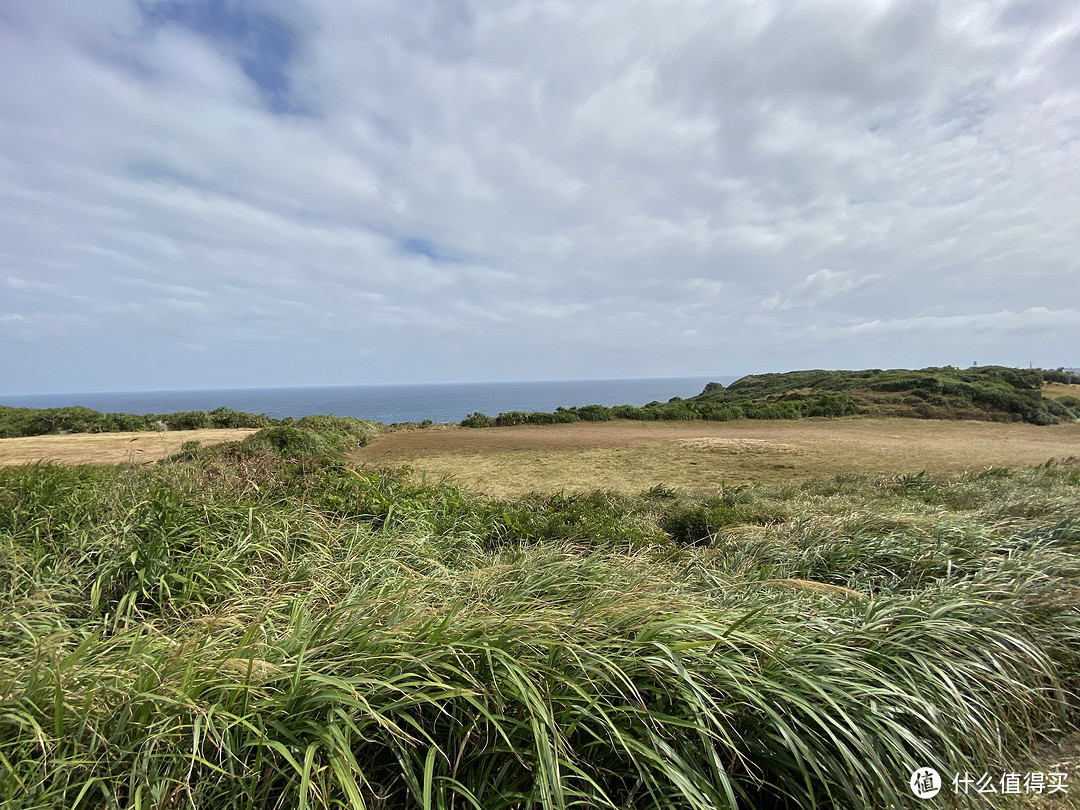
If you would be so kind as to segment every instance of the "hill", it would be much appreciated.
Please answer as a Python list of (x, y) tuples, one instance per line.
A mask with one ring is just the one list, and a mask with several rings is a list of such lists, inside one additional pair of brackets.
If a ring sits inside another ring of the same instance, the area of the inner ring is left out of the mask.
[(716, 383), (709, 383), (700, 395), (685, 401), (712, 407), (736, 407), (746, 411), (770, 406), (810, 415), (814, 411), (846, 411), (878, 416), (1005, 421), (1023, 421), (1042, 426), (1080, 418), (1080, 399), (1074, 396), (1044, 397), (1043, 388), (1048, 385), (1069, 386), (1080, 384), (1080, 377), (1064, 371), (986, 366), (963, 370), (953, 367), (934, 367), (917, 370), (810, 370), (746, 376), (726, 387)]

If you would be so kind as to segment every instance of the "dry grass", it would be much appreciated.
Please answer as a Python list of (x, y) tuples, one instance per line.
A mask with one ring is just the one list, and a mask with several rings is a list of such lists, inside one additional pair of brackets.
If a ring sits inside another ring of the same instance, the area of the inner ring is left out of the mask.
[(351, 458), (370, 469), (408, 465), (435, 477), (450, 476), (459, 484), (490, 495), (509, 496), (531, 492), (612, 490), (636, 494), (660, 483), (689, 492), (712, 492), (728, 484), (774, 483), (840, 473), (891, 474), (925, 471), (934, 474), (955, 474), (991, 466), (1023, 466), (1080, 455), (1080, 423), (1041, 427), (1024, 423), (854, 418), (832, 420), (703, 422), (614, 422), (479, 429), (452, 428), (388, 433), (353, 453)]
[(1074, 397), (1080, 399), (1080, 384), (1068, 384), (1056, 382), (1049, 382), (1043, 384), (1042, 392), (1043, 396), (1054, 399), (1059, 399), (1065, 397)]
[(85, 464), (149, 463), (179, 451), (184, 442), (195, 440), (207, 445), (242, 439), (256, 431), (252, 429), (204, 429), (196, 430), (158, 432), (78, 434), (40, 436), (20, 438), (0, 439), (0, 465), (15, 465), (45, 461), (72, 465)]

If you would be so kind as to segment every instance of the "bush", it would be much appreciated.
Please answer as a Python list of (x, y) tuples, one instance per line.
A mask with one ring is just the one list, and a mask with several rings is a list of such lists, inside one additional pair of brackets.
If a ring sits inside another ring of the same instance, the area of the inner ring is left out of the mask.
[(301, 418), (294, 423), (298, 428), (311, 431), (317, 434), (328, 449), (335, 453), (342, 452), (353, 447), (367, 445), (378, 433), (380, 428), (375, 423), (350, 417), (338, 417), (327, 415), (315, 415)]
[(52, 434), (100, 432), (101, 414), (85, 407), (75, 406), (71, 407), (44, 409), (31, 412), (31, 416), (28, 423), (29, 435), (43, 435)]
[(703, 542), (708, 539), (711, 533), (707, 508), (702, 505), (690, 507), (682, 507), (664, 516), (660, 525), (675, 541), (680, 543), (697, 544)]
[(485, 428), (495, 426), (496, 420), (488, 415), (478, 412), (473, 412), (460, 422), (460, 426), (468, 428)]
[(611, 409), (601, 405), (592, 404), (580, 407), (576, 409), (577, 417), (583, 421), (588, 421), (592, 422), (601, 421), (610, 421), (616, 418)]
[(320, 416), (311, 416), (263, 429), (245, 439), (240, 445), (242, 450), (250, 452), (271, 451), (287, 458), (300, 458), (310, 456), (336, 456), (353, 447), (366, 444), (378, 433), (379, 427), (374, 423), (349, 417)]
[(243, 428), (260, 428), (269, 426), (273, 420), (263, 414), (256, 415), (244, 412), (238, 412), (224, 407), (220, 407), (207, 414), (210, 427), (238, 429)]
[(1046, 382), (1054, 382), (1066, 384), (1080, 384), (1080, 376), (1060, 369), (1054, 370), (1042, 370), (1042, 379)]
[(572, 423), (579, 421), (579, 417), (574, 411), (564, 410), (559, 410), (553, 413), (541, 412), (535, 412), (528, 414), (527, 421), (531, 424), (543, 425)]
[(526, 424), (529, 420), (528, 414), (520, 411), (512, 411), (499, 414), (495, 421), (495, 426), (516, 426)]
[(211, 412), (197, 411), (179, 412), (160, 416), (152, 414), (138, 415), (111, 412), (104, 414), (82, 406), (42, 409), (11, 408), (0, 406), (0, 438), (69, 433), (123, 432), (153, 430), (159, 421), (166, 423), (170, 429), (181, 430), (212, 428), (258, 428), (270, 426), (276, 421), (264, 415), (256, 415), (219, 408)]
[(157, 422), (149, 417), (122, 413), (107, 413), (101, 418), (101, 432), (131, 432), (150, 429)]
[(204, 411), (190, 411), (168, 414), (160, 417), (160, 420), (167, 424), (170, 430), (190, 430), (211, 428), (213, 426), (209, 415)]
[(799, 419), (802, 415), (798, 403), (789, 401), (765, 403), (744, 406), (744, 411), (747, 418), (756, 419)]
[(1057, 405), (1065, 409), (1071, 418), (1080, 419), (1080, 398), (1072, 397), (1064, 397), (1056, 400)]
[(325, 454), (328, 449), (326, 445), (315, 432), (303, 429), (294, 425), (280, 425), (264, 429), (246, 438), (241, 444), (242, 449), (249, 452), (271, 451), (287, 458), (300, 458), (308, 456)]
[(169, 460), (176, 462), (192, 461), (200, 457), (203, 453), (203, 449), (200, 442), (196, 440), (190, 440), (182, 443), (181, 447), (179, 452), (172, 455)]
[(652, 406), (647, 406), (646, 410), (650, 411), (652, 415), (651, 418), (659, 420), (684, 421), (693, 420), (699, 418), (697, 410), (696, 403), (684, 402), (659, 404)]
[(803, 404), (802, 415), (806, 417), (839, 417), (857, 414), (859, 410), (857, 403), (847, 394), (835, 393), (808, 400)]

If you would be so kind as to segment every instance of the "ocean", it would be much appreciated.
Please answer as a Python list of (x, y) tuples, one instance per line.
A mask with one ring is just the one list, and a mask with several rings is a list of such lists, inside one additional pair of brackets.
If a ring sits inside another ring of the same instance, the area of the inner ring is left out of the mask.
[(52, 394), (0, 396), (0, 405), (34, 408), (82, 406), (101, 412), (164, 414), (192, 410), (211, 410), (222, 407), (280, 418), (320, 414), (357, 417), (387, 424), (428, 420), (438, 423), (457, 422), (477, 411), (493, 416), (510, 411), (553, 411), (558, 407), (629, 404), (640, 406), (652, 401), (665, 402), (676, 396), (687, 398), (700, 393), (711, 380), (726, 385), (738, 379), (734, 376), (508, 382), (396, 384), (311, 387)]

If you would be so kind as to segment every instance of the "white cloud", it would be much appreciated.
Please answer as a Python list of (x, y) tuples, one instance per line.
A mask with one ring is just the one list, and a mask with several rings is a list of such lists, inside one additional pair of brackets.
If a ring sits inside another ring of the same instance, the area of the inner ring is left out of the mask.
[(786, 294), (774, 293), (763, 300), (760, 306), (767, 310), (787, 310), (799, 307), (819, 307), (827, 300), (849, 293), (882, 278), (881, 274), (870, 274), (857, 277), (850, 271), (835, 271), (828, 268), (823, 268), (806, 276), (804, 280), (794, 285)]
[[(1079, 84), (1080, 14), (1072, 3), (774, 2), (727, 4), (649, 0), (373, 3), (186, 3), (194, 17), (149, 21), (133, 0), (104, 1), (89, 12), (69, 3), (13, 1), (0, 14), (0, 253), (2, 309), (25, 320), (4, 322), (7, 339), (35, 339), (35, 352), (5, 353), (0, 370), (10, 389), (108, 387), (110, 347), (127, 350), (134, 331), (162, 358), (177, 352), (170, 387), (205, 385), (206, 363), (187, 363), (181, 344), (231, 348), (235, 384), (421, 379), (721, 373), (803, 365), (851, 365), (855, 350), (890, 354), (898, 332), (979, 329), (988, 351), (1009, 351), (994, 329), (1010, 331), (1019, 351), (1061, 366), (1074, 322), (1040, 314), (1080, 310)], [(278, 52), (237, 27), (250, 14), (273, 15), (289, 46)], [(75, 366), (58, 362), (79, 332), (102, 354)], [(297, 359), (302, 371), (267, 364), (243, 347), (256, 343)], [(937, 363), (943, 347), (921, 343), (908, 362)], [(538, 357), (537, 345), (568, 358), (556, 364)]]
[(937, 316), (917, 316), (903, 319), (877, 320), (860, 323), (835, 330), (855, 335), (900, 334), (911, 332), (988, 331), (996, 333), (1017, 333), (1036, 330), (1049, 332), (1062, 328), (1080, 329), (1080, 310), (1052, 310), (1045, 307), (1036, 307), (1017, 312), (1006, 310), (990, 313)]

